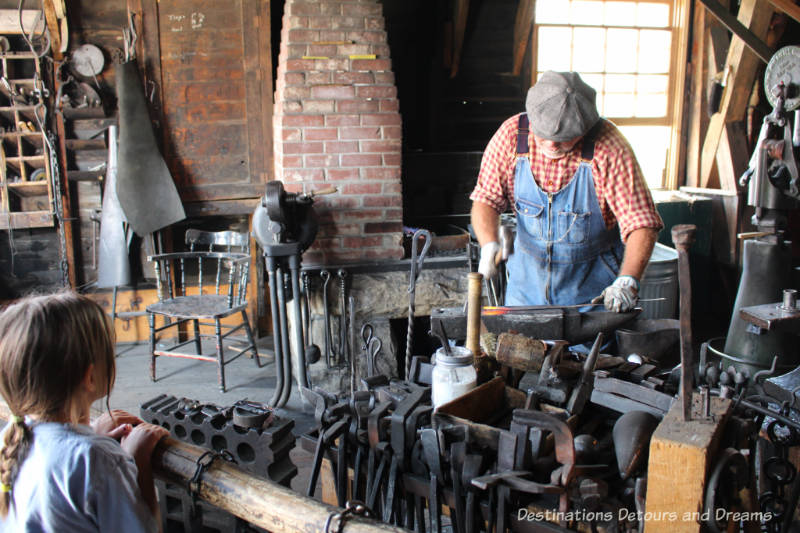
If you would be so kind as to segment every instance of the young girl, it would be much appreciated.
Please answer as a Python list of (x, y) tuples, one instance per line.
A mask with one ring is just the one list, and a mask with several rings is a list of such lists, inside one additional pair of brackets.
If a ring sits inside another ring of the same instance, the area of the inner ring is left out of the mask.
[(118, 411), (101, 416), (92, 427), (88, 426), (91, 403), (109, 394), (115, 378), (113, 335), (109, 320), (100, 306), (82, 295), (66, 293), (26, 298), (10, 306), (0, 314), (0, 392), (13, 414), (3, 433), (0, 454), (0, 531), (150, 532), (159, 530), (158, 509), (150, 464), (153, 448), (168, 431), (142, 422), (134, 416)]

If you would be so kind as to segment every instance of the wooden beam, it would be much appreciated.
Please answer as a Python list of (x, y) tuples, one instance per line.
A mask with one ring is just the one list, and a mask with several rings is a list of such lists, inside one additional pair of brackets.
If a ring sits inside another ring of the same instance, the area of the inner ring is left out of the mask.
[[(760, 62), (759, 58), (747, 47), (741, 39), (734, 35), (728, 50), (725, 68), (729, 71), (726, 85), (718, 112), (711, 117), (701, 153), (701, 164), (700, 183), (701, 187), (707, 187), (713, 172), (718, 146), (726, 123), (744, 120), (748, 101)], [(767, 33), (773, 10), (767, 0), (742, 0), (737, 19), (756, 36), (764, 37)]]
[(791, 0), (769, 0), (771, 4), (785, 13), (796, 21), (800, 22), (800, 7)]
[(47, 26), (50, 35), (51, 51), (54, 60), (59, 61), (63, 59), (61, 35), (61, 30), (55, 7), (53, 0), (43, 0), (43, 8)]
[(457, 74), (459, 67), (466, 29), (469, 7), (469, 0), (455, 0), (454, 7), (454, 16), (453, 41), (454, 45), (451, 68), (450, 78), (454, 78)]
[(734, 17), (720, 4), (715, 0), (700, 0), (706, 8), (710, 11), (735, 35), (744, 41), (751, 49), (764, 63), (768, 63), (774, 51), (769, 47), (756, 35), (752, 32)]
[(747, 142), (743, 122), (726, 123), (722, 133), (716, 157), (716, 161), (720, 184), (720, 189), (732, 192), (736, 192), (738, 188), (738, 179), (748, 167), (750, 156), (750, 152)]
[(534, 23), (535, 11), (535, 0), (520, 0), (516, 14), (513, 37), (513, 61), (512, 74), (516, 76), (520, 75), (525, 54)]
[(710, 399), (711, 417), (707, 419), (701, 416), (700, 394), (693, 395), (692, 420), (683, 421), (681, 402), (675, 402), (652, 436), (649, 452), (645, 529), (648, 533), (701, 533), (703, 524), (698, 518), (703, 509), (706, 477), (711, 469), (725, 423), (731, 411), (731, 400), (714, 397)]

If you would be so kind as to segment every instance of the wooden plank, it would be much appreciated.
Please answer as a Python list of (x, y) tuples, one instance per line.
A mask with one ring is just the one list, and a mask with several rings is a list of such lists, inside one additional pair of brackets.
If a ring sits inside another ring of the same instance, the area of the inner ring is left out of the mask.
[(51, 44), (51, 51), (54, 60), (61, 61), (64, 56), (61, 49), (62, 47), (61, 34), (59, 22), (53, 0), (43, 0), (43, 6), (47, 27), (49, 31)]
[(676, 2), (673, 6), (673, 25), (678, 29), (674, 32), (670, 63), (670, 75), (669, 88), (671, 99), (669, 114), (672, 124), (670, 131), (669, 147), (665, 169), (666, 178), (663, 185), (668, 189), (675, 189), (679, 181), (685, 181), (686, 135), (684, 123), (687, 98), (686, 90), (687, 68), (688, 64), (687, 60), (689, 43), (689, 33), (691, 6), (691, 2)]
[(686, 161), (686, 185), (695, 186), (699, 183), (700, 155), (701, 141), (707, 127), (708, 119), (705, 109), (707, 104), (705, 87), (705, 83), (709, 76), (709, 67), (705, 52), (708, 31), (705, 12), (702, 8), (694, 10), (693, 26), (694, 30), (693, 34), (690, 71), (691, 81), (690, 105), (688, 127)]
[[(711, 177), (721, 137), (726, 123), (744, 120), (747, 104), (760, 61), (752, 51), (744, 45), (742, 40), (735, 36), (732, 40), (727, 54), (726, 67), (730, 71), (718, 113), (714, 114), (710, 120), (701, 155), (701, 164), (700, 183), (701, 187), (707, 187)], [(742, 0), (737, 19), (754, 34), (762, 39), (767, 33), (773, 10), (767, 0)]]
[[(64, 174), (60, 180), (60, 190), (52, 193), (61, 195), (62, 215), (62, 226), (61, 231), (64, 231), (65, 250), (67, 265), (67, 271), (70, 287), (74, 289), (78, 287), (77, 276), (77, 265), (75, 249), (81, 247), (76, 239), (73, 222), (74, 218), (71, 203), (70, 186)], [(66, 136), (63, 115), (56, 113), (56, 134), (58, 138), (58, 165), (65, 174), (68, 167), (67, 163), (65, 143)]]
[(649, 533), (699, 533), (702, 529), (699, 516), (703, 508), (706, 478), (713, 463), (725, 424), (731, 412), (731, 400), (711, 397), (710, 411), (713, 416), (707, 419), (700, 417), (701, 408), (700, 394), (693, 394), (692, 420), (683, 421), (681, 402), (675, 402), (655, 431), (650, 442), (646, 504), (645, 530)]
[[(22, 34), (23, 32), (20, 26), (20, 21), (18, 9), (0, 9), (0, 33), (5, 34)], [(39, 32), (43, 29), (43, 21), (39, 18), (40, 14), (39, 10), (26, 9), (22, 11), (22, 22), (26, 33), (29, 33), (34, 27), (36, 23)]]
[(526, 50), (531, 36), (535, 17), (535, 0), (521, 0), (518, 6), (515, 21), (513, 36), (513, 61), (512, 74), (516, 76), (520, 75)]
[(739, 122), (725, 124), (721, 137), (716, 157), (717, 168), (721, 189), (733, 192), (737, 191), (739, 178), (747, 168), (749, 163), (750, 154), (743, 123)]
[(800, 22), (800, 7), (791, 0), (769, 0), (771, 4), (785, 13), (796, 21)]

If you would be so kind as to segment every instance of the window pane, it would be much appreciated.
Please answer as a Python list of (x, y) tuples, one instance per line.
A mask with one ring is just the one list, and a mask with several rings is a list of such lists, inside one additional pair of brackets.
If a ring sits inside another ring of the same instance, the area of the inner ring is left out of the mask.
[(605, 12), (604, 23), (608, 26), (634, 26), (636, 22), (636, 4), (633, 2), (605, 2)]
[(571, 4), (571, 10), (570, 23), (576, 25), (598, 25), (603, 19), (603, 2), (597, 1), (574, 0)]
[(616, 29), (609, 29), (607, 37), (606, 62), (606, 72), (635, 72), (637, 63), (637, 42), (638, 30)]
[(669, 5), (665, 4), (647, 3), (638, 3), (637, 22), (638, 26), (653, 27), (669, 27)]
[(600, 72), (604, 70), (605, 42), (605, 37), (606, 31), (601, 28), (574, 28), (573, 47), (574, 52), (573, 61), (573, 69), (577, 71), (589, 71)]
[(535, 13), (535, 18), (537, 23), (548, 24), (565, 24), (569, 22), (569, 0), (540, 0), (536, 2)]
[(637, 94), (635, 116), (640, 117), (662, 117), (666, 116), (667, 106), (667, 94)]
[(639, 46), (639, 55), (638, 68), (639, 72), (650, 73), (665, 73), (669, 72), (670, 60), (670, 32), (661, 30), (641, 30)]
[(639, 75), (637, 82), (637, 92), (642, 93), (667, 93), (668, 87), (668, 75)]
[(628, 140), (632, 147), (643, 172), (646, 181), (651, 188), (661, 188), (668, 150), (670, 128), (666, 126), (620, 126), (619, 129)]
[(636, 86), (636, 75), (616, 75), (608, 75), (606, 78), (606, 85), (605, 90), (612, 93), (633, 92)]
[(539, 27), (539, 37), (537, 59), (538, 70), (544, 71), (548, 70), (565, 71), (572, 70), (570, 61), (571, 53), (572, 29), (561, 27)]
[(605, 93), (604, 106), (601, 114), (610, 117), (632, 117), (634, 113), (635, 98), (633, 93)]

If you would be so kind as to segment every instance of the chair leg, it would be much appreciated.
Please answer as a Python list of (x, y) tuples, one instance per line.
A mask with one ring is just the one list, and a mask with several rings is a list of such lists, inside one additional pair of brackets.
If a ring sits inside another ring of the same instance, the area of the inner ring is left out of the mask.
[(195, 341), (196, 350), (198, 355), (202, 355), (202, 345), (201, 341), (199, 324), (199, 320), (195, 319), (193, 322)]
[(223, 393), (226, 392), (225, 384), (224, 367), (223, 350), (221, 328), (221, 323), (219, 318), (215, 318), (215, 329), (216, 347), (218, 362), (218, 375), (220, 388)]
[(156, 364), (155, 345), (155, 313), (150, 313), (148, 314), (150, 334), (149, 335), (149, 342), (151, 358), (150, 362), (150, 366), (151, 380), (155, 381)]
[(241, 313), (247, 337), (253, 352), (253, 356), (257, 366), (259, 369), (262, 365), (259, 356), (257, 348), (248, 319), (246, 312), (243, 310)]

